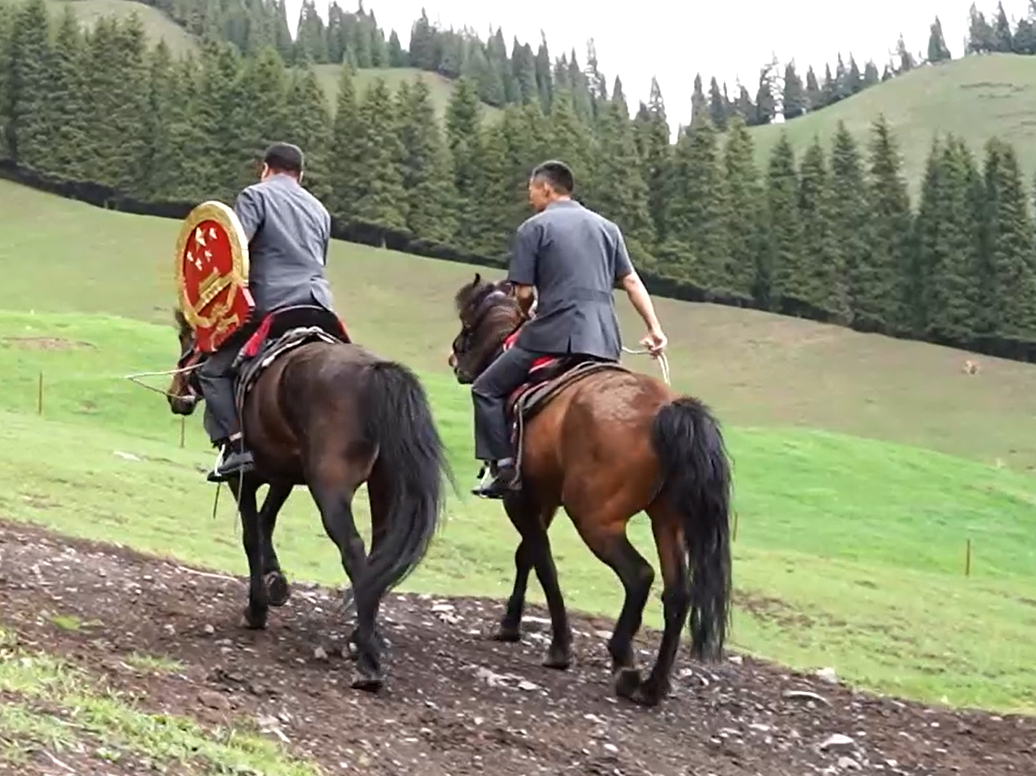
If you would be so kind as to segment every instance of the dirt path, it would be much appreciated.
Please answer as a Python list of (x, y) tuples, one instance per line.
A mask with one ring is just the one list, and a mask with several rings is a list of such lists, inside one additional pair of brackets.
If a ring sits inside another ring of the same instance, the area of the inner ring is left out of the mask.
[[(602, 621), (575, 617), (577, 663), (565, 674), (540, 667), (547, 642), (544, 614), (533, 608), (522, 645), (496, 644), (481, 637), (501, 612), (497, 601), (393, 595), (382, 607), (383, 628), (391, 643), (386, 690), (377, 698), (348, 689), (350, 666), (340, 653), (345, 626), (333, 591), (296, 585), (289, 605), (272, 613), (268, 630), (254, 633), (237, 627), (246, 592), (240, 581), (200, 574), (125, 550), (63, 538), (26, 527), (0, 523), (0, 626), (28, 645), (62, 656), (116, 688), (141, 693), (147, 710), (187, 715), (207, 725), (240, 722), (263, 729), (295, 753), (318, 762), (327, 773), (423, 776), (581, 774), (716, 776), (803, 776), (816, 773), (957, 774), (1036, 774), (1036, 719), (953, 712), (854, 693), (839, 686), (738, 656), (715, 666), (700, 666), (680, 656), (674, 695), (656, 711), (632, 707), (611, 697)], [(42, 752), (16, 771), (0, 762), (0, 772), (111, 774), (146, 772), (146, 764), (94, 762), (88, 750), (72, 764)], [(130, 656), (142, 654), (177, 661), (176, 671), (150, 672), (129, 669)]]

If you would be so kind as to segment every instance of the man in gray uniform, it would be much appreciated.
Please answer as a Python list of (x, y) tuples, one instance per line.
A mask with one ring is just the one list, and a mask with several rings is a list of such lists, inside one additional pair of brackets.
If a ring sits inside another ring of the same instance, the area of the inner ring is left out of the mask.
[(534, 361), (540, 356), (577, 354), (606, 361), (620, 360), (621, 342), (612, 289), (621, 284), (649, 330), (642, 342), (654, 355), (663, 351), (667, 341), (656, 316), (649, 295), (631, 263), (619, 227), (573, 200), (574, 178), (571, 168), (559, 161), (546, 161), (534, 169), (528, 185), (529, 201), (536, 213), (517, 229), (507, 280), (515, 284), (517, 298), (527, 314), (536, 298), (536, 316), (524, 325), (516, 342), (473, 382), (472, 391), (475, 410), (475, 457), (488, 463), (494, 478), (487, 486), (475, 488), (473, 494), (496, 499), (518, 486), (505, 413), (507, 396), (524, 382)]
[(276, 142), (265, 151), (260, 182), (243, 189), (233, 206), (249, 242), (249, 289), (256, 304), (252, 319), (207, 359), (199, 371), (199, 380), (206, 403), (204, 425), (214, 445), (221, 448), (220, 460), (208, 480), (215, 482), (225, 481), (229, 475), (248, 471), (253, 467), (252, 455), (244, 445), (235, 404), (232, 363), (240, 349), (265, 315), (287, 307), (316, 304), (331, 312), (333, 303), (325, 272), (331, 225), (329, 211), (302, 184), (304, 155), (297, 146)]

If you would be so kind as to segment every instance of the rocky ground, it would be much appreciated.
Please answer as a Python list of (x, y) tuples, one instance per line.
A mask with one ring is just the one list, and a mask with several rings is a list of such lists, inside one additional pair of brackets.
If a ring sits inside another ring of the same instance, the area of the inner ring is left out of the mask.
[[(764, 776), (858, 773), (995, 775), (1036, 773), (1036, 719), (940, 709), (852, 692), (829, 677), (805, 676), (734, 654), (721, 664), (702, 666), (680, 656), (674, 694), (657, 709), (636, 708), (612, 697), (605, 646), (607, 621), (575, 617), (577, 663), (563, 674), (539, 666), (547, 644), (544, 613), (531, 609), (523, 644), (500, 644), (483, 638), (500, 613), (498, 601), (393, 594), (382, 607), (383, 629), (391, 643), (386, 689), (377, 697), (349, 689), (350, 663), (341, 653), (346, 626), (335, 591), (297, 585), (286, 607), (272, 612), (267, 631), (246, 631), (238, 625), (246, 591), (240, 581), (114, 548), (68, 539), (23, 526), (0, 524), (0, 626), (22, 645), (59, 655), (113, 688), (134, 694), (146, 710), (189, 716), (212, 729), (227, 725), (251, 726), (331, 773), (426, 776), (566, 774)], [(90, 750), (55, 752), (41, 746), (21, 765), (0, 764), (0, 772), (27, 774), (115, 774), (153, 772), (154, 764), (125, 758), (114, 764)], [(129, 668), (130, 654), (175, 660), (176, 670), (148, 672)], [(644, 663), (653, 658), (654, 633), (642, 642)]]

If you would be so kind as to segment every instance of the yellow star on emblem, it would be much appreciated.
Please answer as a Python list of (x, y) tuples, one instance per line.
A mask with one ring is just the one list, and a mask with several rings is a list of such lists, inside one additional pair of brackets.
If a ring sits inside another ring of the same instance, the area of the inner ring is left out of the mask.
[(200, 226), (195, 232), (194, 238), (196, 243), (202, 246), (206, 245), (204, 232)]

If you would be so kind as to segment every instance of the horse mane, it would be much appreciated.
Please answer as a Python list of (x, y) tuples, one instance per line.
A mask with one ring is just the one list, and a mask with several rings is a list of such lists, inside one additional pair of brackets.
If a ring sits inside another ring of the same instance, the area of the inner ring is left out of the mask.
[(454, 301), (458, 314), (463, 312), (471, 303), (484, 297), (485, 294), (494, 287), (494, 284), (483, 281), (480, 274), (476, 273), (474, 280), (464, 285), (457, 291)]

